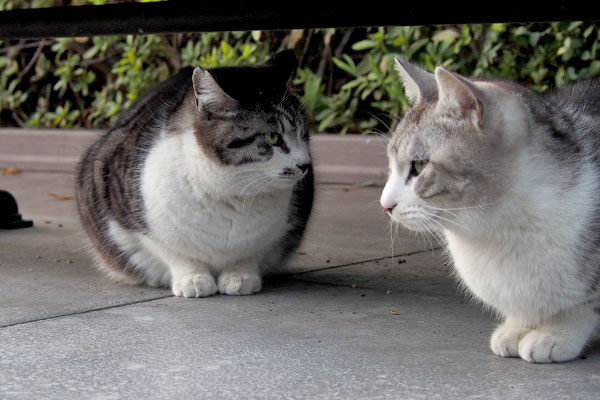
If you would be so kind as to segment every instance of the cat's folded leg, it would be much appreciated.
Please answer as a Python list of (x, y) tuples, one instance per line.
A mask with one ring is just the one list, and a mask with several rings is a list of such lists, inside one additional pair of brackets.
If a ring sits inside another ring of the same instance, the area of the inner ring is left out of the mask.
[(232, 267), (228, 268), (222, 271), (218, 278), (218, 289), (221, 294), (234, 295), (249, 295), (255, 293), (260, 292), (262, 288), (262, 275), (257, 264), (245, 264), (247, 265)]
[(593, 304), (585, 304), (555, 316), (552, 320), (544, 323), (532, 330), (520, 339), (518, 346), (518, 352), (520, 357), (529, 362), (545, 363), (569, 361), (579, 356), (598, 324), (600, 317), (595, 311)]
[(181, 265), (174, 268), (170, 267), (173, 274), (172, 283), (172, 291), (175, 296), (186, 297), (206, 297), (214, 295), (217, 291), (217, 287), (214, 278), (207, 267), (203, 268), (184, 266)]
[(526, 334), (531, 331), (531, 328), (524, 327), (521, 323), (511, 318), (507, 318), (504, 323), (499, 326), (494, 332), (491, 337), (490, 346), (493, 352), (498, 355), (504, 357), (519, 357), (518, 347), (519, 341)]
[(167, 265), (171, 274), (171, 284), (173, 295), (181, 297), (206, 297), (214, 295), (217, 291), (216, 282), (208, 266), (199, 262), (177, 254), (167, 250), (157, 243), (153, 242), (152, 251), (155, 254)]

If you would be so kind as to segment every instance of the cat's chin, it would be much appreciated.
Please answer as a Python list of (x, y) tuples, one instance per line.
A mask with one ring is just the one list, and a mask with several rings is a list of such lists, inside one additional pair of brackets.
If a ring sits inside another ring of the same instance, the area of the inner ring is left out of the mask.
[(423, 217), (416, 213), (403, 213), (405, 214), (396, 215), (392, 214), (391, 217), (394, 222), (411, 231), (420, 232), (432, 232), (433, 230), (428, 222), (427, 218)]

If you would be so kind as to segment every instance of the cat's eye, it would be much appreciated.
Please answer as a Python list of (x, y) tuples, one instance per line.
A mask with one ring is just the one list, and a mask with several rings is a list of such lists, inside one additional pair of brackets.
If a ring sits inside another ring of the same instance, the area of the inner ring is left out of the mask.
[(410, 170), (411, 175), (416, 176), (420, 175), (428, 164), (428, 160), (413, 160), (411, 164), (411, 172)]
[(264, 136), (268, 144), (272, 145), (276, 145), (279, 141), (281, 137), (279, 133), (271, 132), (273, 133), (266, 133)]

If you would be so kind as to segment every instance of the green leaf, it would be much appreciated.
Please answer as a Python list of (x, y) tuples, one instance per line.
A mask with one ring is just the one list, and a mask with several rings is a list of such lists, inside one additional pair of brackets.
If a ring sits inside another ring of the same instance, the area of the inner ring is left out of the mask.
[(221, 49), (225, 55), (233, 53), (233, 48), (230, 44), (225, 41), (221, 41)]
[(572, 21), (567, 29), (567, 31), (572, 31), (576, 29), (584, 23), (581, 21), (574, 21), (573, 23)]
[(90, 59), (94, 57), (100, 50), (101, 49), (97, 46), (94, 46), (90, 48), (83, 54), (83, 59)]
[(363, 81), (362, 77), (348, 82), (341, 87), (341, 90), (350, 90), (360, 85)]
[(364, 40), (357, 42), (352, 45), (352, 49), (356, 51), (360, 51), (374, 48), (376, 46), (376, 42), (372, 40)]
[(407, 41), (406, 37), (402, 36), (398, 36), (393, 42), (393, 46), (398, 47), (399, 47), (407, 43)]
[(336, 116), (333, 112), (326, 117), (321, 122), (318, 126), (318, 130), (322, 132), (323, 132), (332, 125), (334, 119), (335, 119)]
[(456, 39), (460, 37), (459, 33), (452, 29), (446, 29), (444, 30), (439, 32), (435, 34), (432, 38), (432, 40), (437, 41), (443, 41), (452, 42)]
[(586, 38), (595, 30), (595, 26), (593, 25), (591, 25), (584, 31), (583, 36), (585, 38)]
[(67, 119), (70, 121), (76, 120), (80, 115), (80, 111), (78, 110), (74, 110), (70, 112), (69, 112), (67, 116)]
[(496, 32), (500, 32), (501, 33), (505, 31), (506, 29), (506, 24), (498, 23), (496, 23), (491, 25), (491, 29)]
[(355, 75), (355, 73), (354, 68), (343, 61), (337, 58), (333, 58), (332, 60), (336, 66), (351, 75)]

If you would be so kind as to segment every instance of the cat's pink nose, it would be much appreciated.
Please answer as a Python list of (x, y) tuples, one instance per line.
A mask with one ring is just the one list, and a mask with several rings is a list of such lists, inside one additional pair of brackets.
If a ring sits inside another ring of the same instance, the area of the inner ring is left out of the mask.
[(381, 204), (384, 210), (389, 213), (391, 214), (392, 210), (394, 209), (397, 204), (398, 203), (384, 203), (382, 202)]

